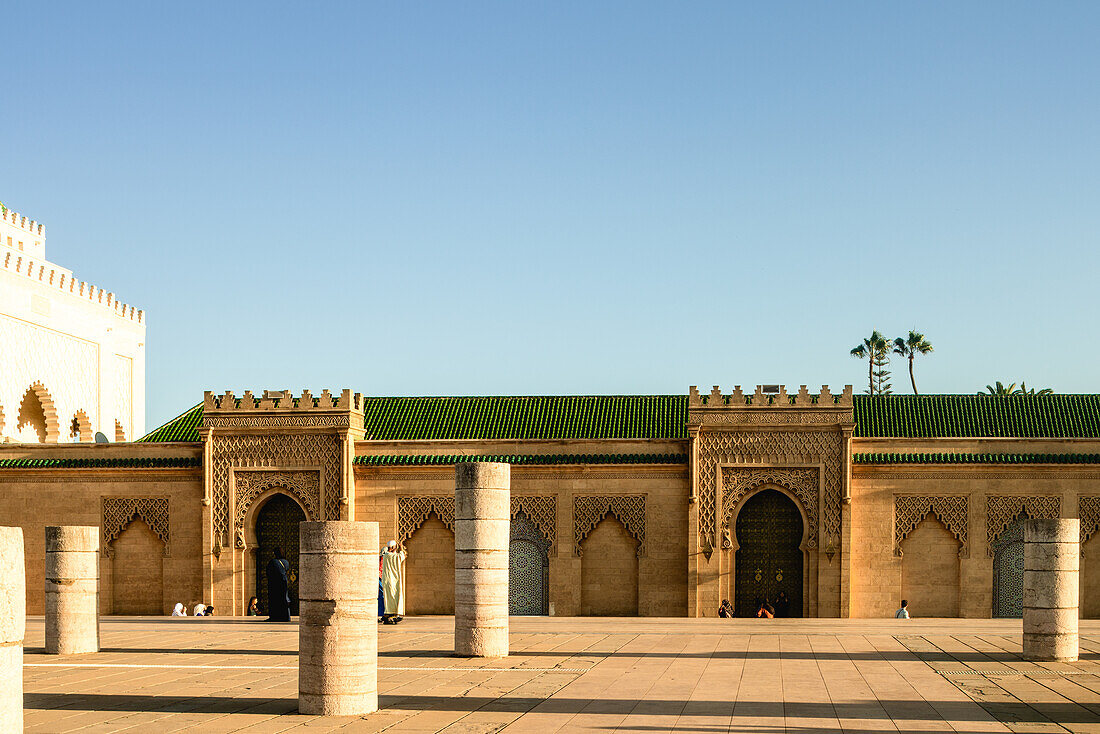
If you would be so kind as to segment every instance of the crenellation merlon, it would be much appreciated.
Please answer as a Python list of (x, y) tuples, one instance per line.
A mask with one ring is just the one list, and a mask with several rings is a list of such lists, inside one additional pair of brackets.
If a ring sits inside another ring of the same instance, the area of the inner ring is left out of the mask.
[(246, 390), (239, 398), (231, 391), (217, 395), (210, 391), (204, 391), (204, 413), (218, 411), (300, 411), (363, 410), (363, 401), (361, 393), (352, 393), (350, 389), (343, 389), (339, 395), (334, 395), (328, 390), (324, 390), (319, 396), (315, 396), (308, 390), (303, 390), (300, 396), (296, 397), (288, 390), (282, 391), (266, 391), (260, 396), (254, 395), (252, 391)]
[(689, 386), (689, 408), (751, 409), (764, 407), (773, 408), (826, 407), (849, 408), (853, 406), (853, 389), (851, 385), (846, 385), (841, 394), (833, 394), (828, 385), (822, 385), (820, 393), (811, 393), (805, 385), (800, 385), (798, 392), (790, 395), (784, 385), (778, 385), (776, 392), (764, 390), (773, 386), (757, 385), (754, 392), (748, 395), (743, 393), (740, 385), (735, 386), (734, 391), (727, 395), (723, 394), (719, 386), (715, 385), (707, 396), (699, 393), (698, 386)]
[(117, 300), (113, 294), (86, 282), (77, 280), (66, 270), (57, 267), (48, 262), (36, 261), (13, 252), (6, 252), (0, 259), (2, 269), (37, 281), (46, 286), (54, 287), (59, 291), (103, 306), (115, 312), (118, 317), (144, 324), (144, 311)]
[(43, 237), (45, 236), (44, 225), (18, 213), (0, 204), (0, 219), (31, 234)]

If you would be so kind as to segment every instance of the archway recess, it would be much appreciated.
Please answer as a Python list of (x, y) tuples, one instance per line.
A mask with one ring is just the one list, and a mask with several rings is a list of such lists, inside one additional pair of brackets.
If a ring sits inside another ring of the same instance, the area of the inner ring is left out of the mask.
[(288, 575), (288, 588), (291, 604), (291, 615), (298, 615), (299, 537), (299, 523), (307, 519), (303, 508), (290, 496), (281, 492), (274, 492), (264, 499), (255, 514), (255, 536), (257, 541), (254, 559), (254, 567), (256, 572), (255, 591), (262, 614), (268, 614), (266, 566), (273, 557), (275, 549), (280, 549), (291, 566)]
[(736, 518), (734, 546), (736, 550), (735, 571), (735, 611), (740, 616), (751, 616), (756, 612), (757, 600), (768, 599), (774, 606), (780, 592), (784, 592), (790, 601), (785, 609), (777, 607), (778, 613), (794, 617), (802, 616), (805, 555), (803, 548), (805, 532), (802, 511), (788, 495), (774, 488), (764, 488), (750, 495), (739, 508)]
[(40, 381), (36, 381), (26, 391), (19, 406), (16, 419), (15, 433), (18, 437), (22, 432), (25, 439), (35, 435), (38, 443), (56, 443), (61, 439), (57, 411), (51, 395)]

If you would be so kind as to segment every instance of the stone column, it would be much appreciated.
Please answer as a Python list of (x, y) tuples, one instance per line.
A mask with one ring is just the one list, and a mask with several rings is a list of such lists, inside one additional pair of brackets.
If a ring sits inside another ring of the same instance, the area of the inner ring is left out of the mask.
[(47, 653), (66, 655), (97, 652), (99, 648), (98, 597), (99, 528), (94, 526), (46, 526), (45, 531), (45, 648)]
[(459, 656), (480, 657), (506, 657), (509, 653), (508, 587), (510, 520), (510, 465), (503, 463), (461, 463), (456, 465), (455, 516), (455, 654)]
[(377, 522), (329, 521), (300, 523), (299, 575), (299, 712), (303, 714), (342, 716), (363, 715), (377, 710), (377, 614), (379, 527)]
[(0, 527), (0, 732), (23, 732), (23, 644), (25, 633), (25, 602), (26, 598), (25, 579), (24, 543), (22, 529), (17, 527)]
[(1073, 662), (1077, 660), (1079, 651), (1078, 624), (1079, 589), (1079, 543), (1080, 521), (1076, 519), (1030, 519), (1025, 525), (1023, 612), (1023, 657), (1028, 660)]

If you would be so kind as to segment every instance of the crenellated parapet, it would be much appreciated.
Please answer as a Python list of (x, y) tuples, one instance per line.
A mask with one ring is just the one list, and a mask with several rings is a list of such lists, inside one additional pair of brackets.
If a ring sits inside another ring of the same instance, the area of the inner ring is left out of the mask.
[(84, 281), (79, 281), (67, 271), (45, 261), (39, 261), (10, 252), (0, 255), (0, 267), (5, 271), (28, 278), (46, 286), (54, 288), (61, 293), (76, 297), (101, 306), (114, 312), (117, 317), (144, 324), (144, 312), (118, 300), (114, 294)]
[(14, 226), (27, 232), (33, 235), (44, 237), (44, 225), (18, 213), (0, 204), (0, 218), (9, 225)]
[(789, 394), (784, 384), (771, 386), (757, 385), (754, 393), (745, 394), (738, 384), (731, 393), (723, 394), (716, 384), (708, 395), (702, 395), (696, 386), (689, 386), (689, 408), (755, 409), (764, 408), (780, 409), (792, 407), (818, 407), (822, 408), (841, 407), (851, 408), (853, 404), (853, 388), (848, 384), (840, 394), (833, 394), (828, 385), (822, 385), (821, 392), (811, 394), (806, 385), (801, 385), (797, 393)]
[(246, 390), (239, 397), (230, 391), (220, 394), (204, 392), (203, 415), (204, 428), (225, 432), (257, 432), (305, 429), (331, 429), (352, 434), (355, 439), (361, 438), (363, 427), (363, 399), (361, 394), (345, 389), (337, 395), (325, 390), (316, 396), (306, 389), (297, 397), (290, 390), (264, 391), (258, 395)]
[(333, 395), (329, 390), (325, 390), (319, 395), (315, 396), (308, 390), (303, 390), (300, 396), (294, 396), (289, 390), (277, 391), (264, 391), (259, 397), (246, 390), (239, 398), (230, 390), (218, 396), (208, 390), (204, 394), (204, 413), (214, 413), (224, 411), (320, 411), (347, 410), (362, 411), (363, 401), (360, 392), (352, 393), (350, 389), (344, 389), (339, 395)]
[(846, 385), (841, 393), (833, 393), (827, 385), (823, 385), (820, 392), (811, 393), (804, 384), (795, 392), (789, 393), (784, 385), (757, 385), (754, 392), (746, 393), (737, 385), (732, 392), (724, 394), (718, 386), (714, 386), (709, 394), (701, 394), (695, 385), (689, 388), (688, 411), (688, 427), (709, 425), (722, 426), (751, 425), (751, 426), (805, 424), (854, 426), (854, 407), (852, 385)]

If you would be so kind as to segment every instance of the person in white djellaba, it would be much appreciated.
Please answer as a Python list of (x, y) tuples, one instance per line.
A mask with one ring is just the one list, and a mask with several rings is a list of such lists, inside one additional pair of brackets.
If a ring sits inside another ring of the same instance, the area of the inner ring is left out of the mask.
[(404, 565), (406, 558), (406, 552), (399, 548), (396, 540), (391, 540), (381, 553), (382, 559), (382, 588), (384, 595), (384, 611), (381, 622), (388, 624), (395, 624), (401, 621), (405, 612), (404, 575)]

